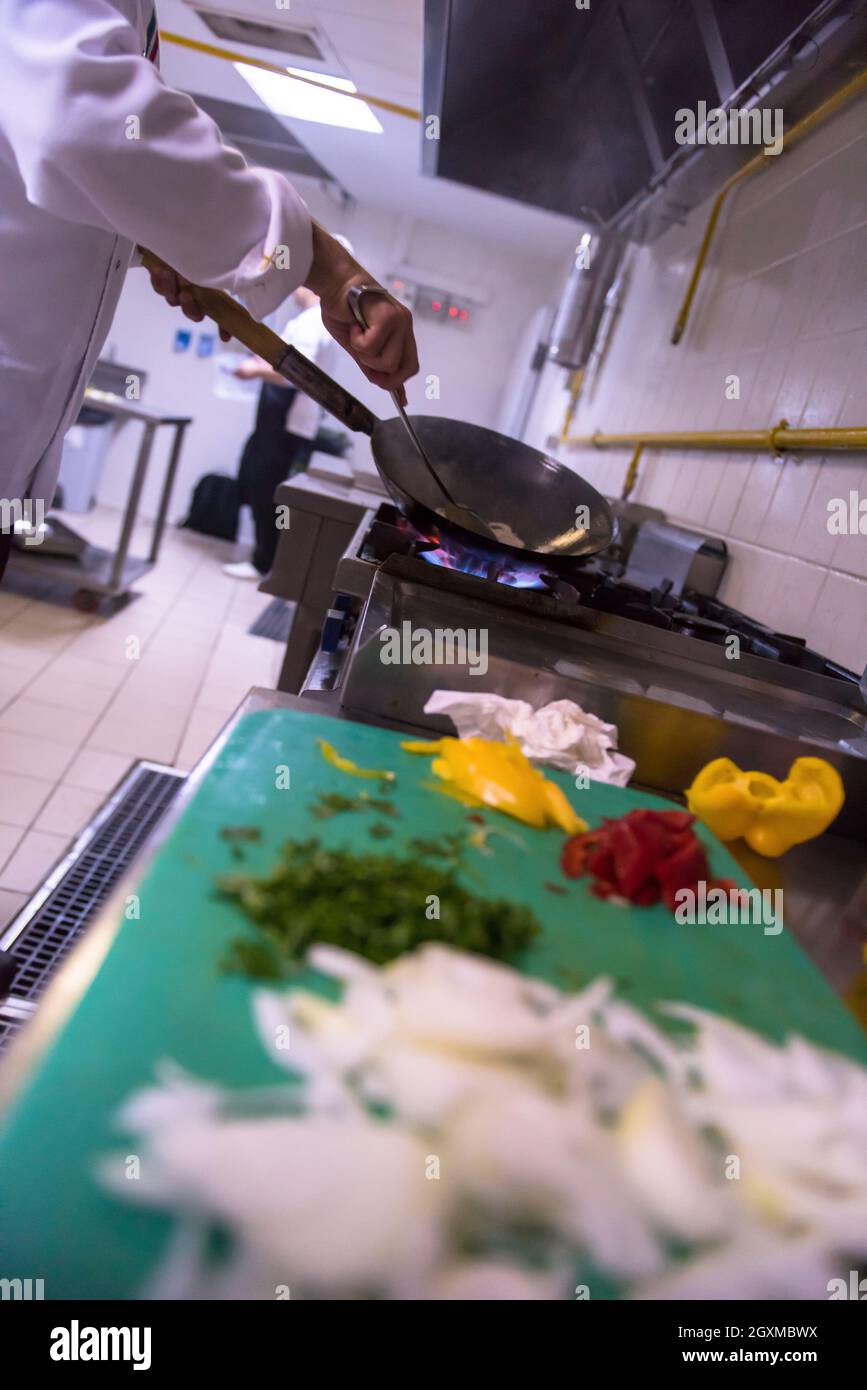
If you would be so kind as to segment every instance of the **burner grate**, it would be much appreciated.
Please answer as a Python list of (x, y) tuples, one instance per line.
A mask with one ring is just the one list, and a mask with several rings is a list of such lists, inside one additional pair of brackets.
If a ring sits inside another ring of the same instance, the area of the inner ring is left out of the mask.
[(136, 767), (74, 849), (72, 862), (17, 933), (15, 922), (1, 942), (17, 966), (10, 999), (36, 1000), (54, 972), (76, 942), (169, 807), (186, 779), (181, 772), (152, 764), (142, 764)]

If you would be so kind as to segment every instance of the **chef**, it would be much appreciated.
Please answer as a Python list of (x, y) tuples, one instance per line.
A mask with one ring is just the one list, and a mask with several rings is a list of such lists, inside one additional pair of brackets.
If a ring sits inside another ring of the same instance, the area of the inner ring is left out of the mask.
[(313, 221), (292, 185), (275, 172), (250, 167), (191, 98), (166, 86), (158, 73), (158, 32), (152, 0), (0, 0), (0, 485), (0, 573), (11, 541), (8, 520), (20, 506), (38, 519), (52, 503), (64, 433), (77, 415), (82, 396), (109, 328), (136, 245), (149, 247), (178, 272), (151, 276), (155, 290), (197, 322), (202, 316), (186, 286), (191, 282), (221, 288), (241, 299), (256, 318), (264, 318), (302, 284), (321, 297), (322, 323), (376, 385), (397, 390), (418, 368), (411, 318), (406, 308), (383, 292), (365, 298), (367, 331), (356, 326), (345, 301), (349, 286), (374, 280), (344, 247)]

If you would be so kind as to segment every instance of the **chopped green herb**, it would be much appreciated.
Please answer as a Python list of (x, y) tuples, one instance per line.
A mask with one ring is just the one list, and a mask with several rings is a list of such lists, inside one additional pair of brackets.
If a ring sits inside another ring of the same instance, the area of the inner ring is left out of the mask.
[(310, 809), (314, 818), (319, 820), (328, 819), (335, 815), (351, 811), (372, 811), (393, 817), (400, 815), (393, 802), (384, 798), (374, 797), (365, 791), (352, 798), (339, 792), (320, 793)]
[(225, 826), (219, 831), (221, 838), (231, 842), (257, 842), (261, 840), (262, 831), (259, 827), (248, 825), (239, 825), (235, 826)]
[(382, 822), (375, 822), (368, 828), (368, 833), (371, 838), (378, 839), (390, 838), (394, 833), (391, 827)]
[(225, 826), (219, 832), (222, 839), (226, 840), (229, 845), (229, 850), (232, 858), (240, 861), (245, 859), (244, 849), (245, 845), (261, 840), (261, 831), (257, 826), (239, 825), (237, 826)]
[(325, 849), (315, 839), (283, 846), (278, 863), (265, 875), (242, 874), (222, 875), (217, 882), (222, 893), (237, 902), (258, 930), (258, 942), (247, 938), (235, 942), (223, 964), (225, 969), (273, 979), (275, 969), (287, 975), (313, 943), (335, 944), (381, 964), (430, 940), (501, 959), (508, 958), (530, 942), (540, 929), (531, 909), (505, 901), (489, 901), (472, 894), (458, 881), (454, 866), (420, 861), (417, 855), (399, 856)]
[(359, 799), (367, 806), (371, 809), (383, 814), (394, 817), (400, 814), (393, 801), (383, 798), (372, 797), (367, 793), (362, 793)]
[(280, 953), (272, 942), (266, 938), (254, 939), (238, 938), (231, 942), (227, 954), (222, 963), (225, 972), (245, 974), (262, 979), (281, 979), (284, 974), (283, 962)]
[(466, 840), (463, 832), (451, 832), (438, 839), (426, 839), (417, 837), (409, 841), (408, 848), (416, 854), (428, 858), (441, 858), (456, 861), (460, 859), (464, 851)]
[(320, 793), (316, 801), (310, 809), (314, 819), (326, 819), (338, 814), (359, 808), (360, 797), (352, 798), (337, 792), (330, 793)]

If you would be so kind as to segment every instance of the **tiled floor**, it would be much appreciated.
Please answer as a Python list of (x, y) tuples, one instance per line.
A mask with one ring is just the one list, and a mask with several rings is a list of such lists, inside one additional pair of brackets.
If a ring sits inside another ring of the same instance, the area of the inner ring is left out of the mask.
[[(167, 532), (158, 566), (135, 584), (136, 599), (109, 617), (87, 615), (19, 593), (19, 583), (0, 589), (0, 928), (12, 917), (136, 758), (149, 758), (188, 770), (198, 759), (251, 685), (275, 686), (283, 653), (283, 644), (249, 635), (248, 629), (270, 600), (254, 584), (227, 579), (220, 566), (234, 554), (229, 546), (179, 529)], [(65, 519), (95, 544), (110, 544), (119, 529), (119, 514), (100, 509)], [(149, 536), (144, 526), (132, 549), (143, 552)]]

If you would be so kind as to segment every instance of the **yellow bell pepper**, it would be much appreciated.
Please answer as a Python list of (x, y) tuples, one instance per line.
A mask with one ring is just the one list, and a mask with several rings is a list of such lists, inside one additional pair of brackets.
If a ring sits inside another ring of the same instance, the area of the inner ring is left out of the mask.
[(766, 857), (777, 858), (793, 846), (820, 835), (835, 818), (844, 802), (843, 784), (837, 771), (824, 759), (805, 757), (793, 761), (786, 780), (782, 782), (766, 773), (742, 771), (728, 758), (714, 759), (699, 772), (686, 794), (689, 809), (723, 841), (744, 838), (752, 849)]
[(353, 761), (338, 753), (331, 743), (319, 736), (316, 741), (326, 762), (347, 774), (358, 778), (391, 782), (396, 778), (393, 771), (378, 769), (366, 769), (359, 766)]
[(778, 794), (765, 800), (758, 818), (745, 837), (748, 843), (756, 852), (775, 859), (792, 846), (809, 840), (822, 833), (838, 814), (845, 798), (842, 781), (836, 769), (822, 758), (805, 757), (795, 760), (790, 769), (788, 778), (780, 786)]
[(719, 758), (710, 762), (698, 773), (686, 795), (689, 810), (699, 817), (720, 840), (727, 841), (743, 837), (753, 824), (761, 801), (776, 794), (780, 785), (777, 779), (762, 773), (744, 773), (729, 758)]
[(531, 826), (543, 828), (550, 824), (558, 825), (570, 835), (587, 829), (586, 822), (576, 815), (561, 789), (530, 763), (514, 739), (502, 743), (476, 738), (445, 737), (435, 742), (404, 742), (402, 746), (406, 751), (436, 754), (432, 764), (432, 772), (447, 784), (449, 789), (476, 798), (481, 803), (510, 815)]

